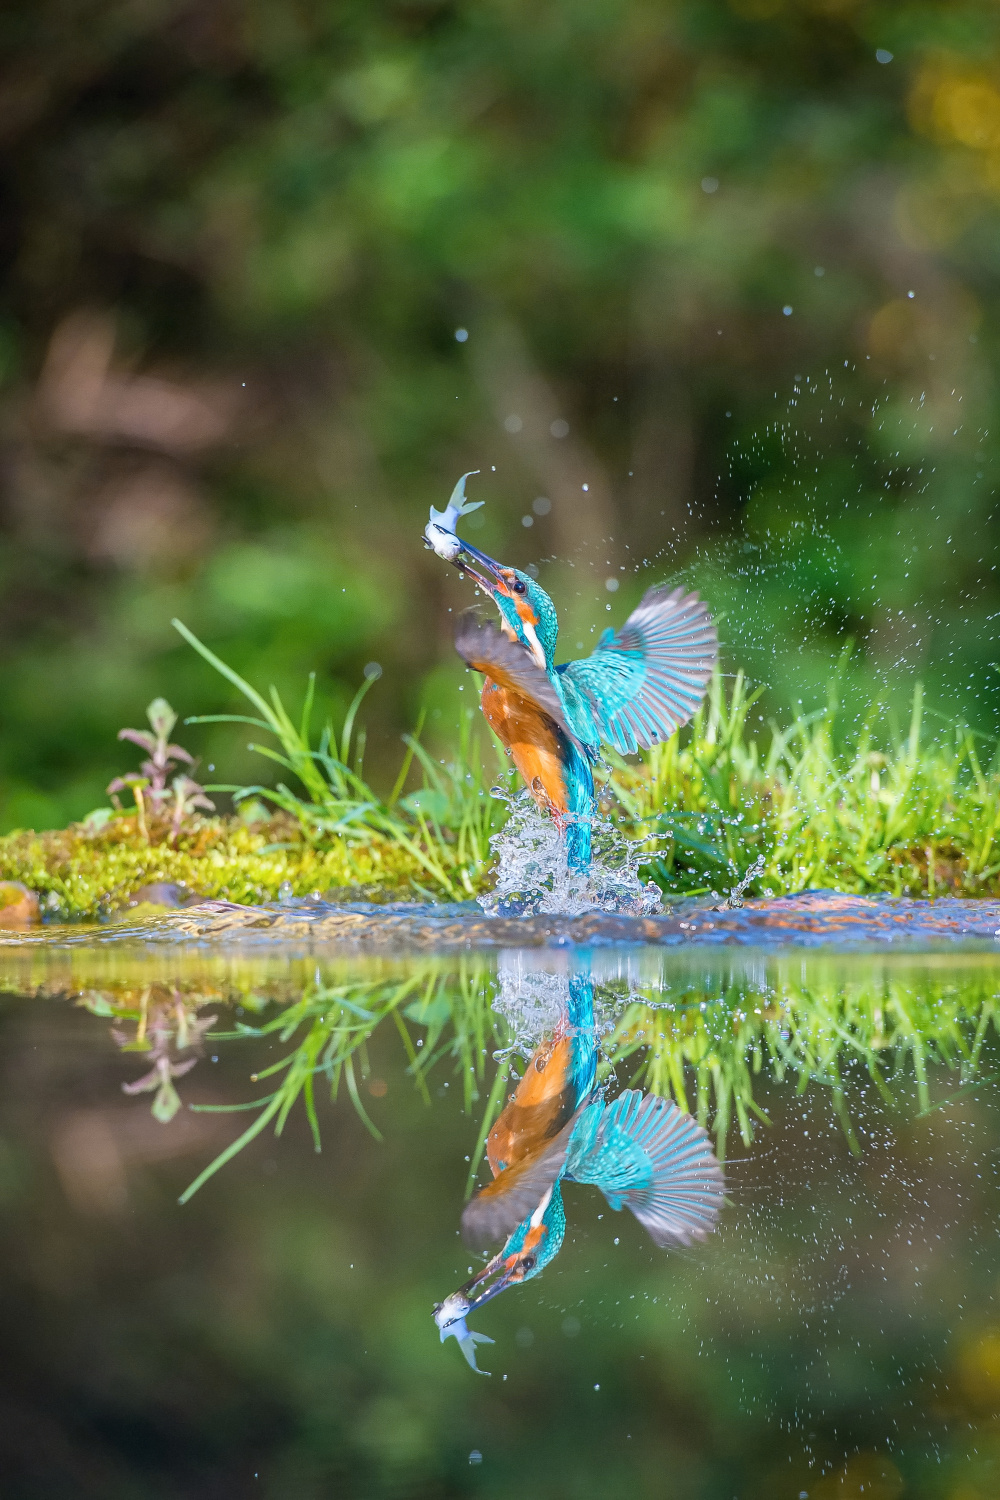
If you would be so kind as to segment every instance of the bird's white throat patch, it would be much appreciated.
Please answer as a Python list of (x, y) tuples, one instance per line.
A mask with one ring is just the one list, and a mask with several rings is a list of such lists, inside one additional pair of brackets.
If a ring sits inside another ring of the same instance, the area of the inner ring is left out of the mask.
[(524, 635), (528, 642), (531, 656), (537, 665), (544, 671), (546, 670), (546, 658), (533, 625), (522, 621), (522, 628)]
[(536, 1228), (540, 1225), (551, 1200), (553, 1188), (550, 1186), (543, 1197), (538, 1207), (534, 1212), (531, 1217), (530, 1223), (532, 1228)]

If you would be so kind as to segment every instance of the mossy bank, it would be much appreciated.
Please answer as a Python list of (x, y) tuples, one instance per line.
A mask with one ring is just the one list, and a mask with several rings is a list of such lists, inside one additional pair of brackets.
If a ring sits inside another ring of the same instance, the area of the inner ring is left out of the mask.
[[(919, 688), (905, 734), (881, 729), (877, 713), (849, 738), (839, 735), (834, 694), (823, 713), (770, 727), (759, 741), (746, 732), (752, 698), (739, 674), (729, 685), (718, 676), (691, 726), (634, 762), (611, 759), (601, 774), (601, 811), (648, 852), (647, 872), (668, 895), (728, 890), (745, 880), (747, 895), (778, 895), (811, 888), (916, 896), (996, 894), (1000, 889), (1000, 767), (995, 746), (958, 725), (926, 737)], [(154, 885), (174, 885), (173, 898), (273, 901), (283, 894), (466, 900), (490, 883), (492, 838), (504, 826), (508, 803), (489, 794), (496, 780), (511, 788), (506, 763), (477, 739), (472, 715), (462, 723), (452, 757), (437, 761), (411, 736), (395, 788), (380, 797), (350, 764), (350, 723), (335, 737), (328, 727), (315, 750), (283, 713), (272, 712), (261, 726), (277, 737), (282, 753), (270, 752), (294, 782), (271, 788), (229, 788), (242, 812), (233, 817), (205, 816), (193, 809), (178, 826), (170, 805), (98, 814), (61, 832), (14, 832), (0, 839), (0, 880), (17, 881), (39, 895), (42, 912), (59, 918), (109, 917)], [(407, 793), (408, 779), (423, 783)]]

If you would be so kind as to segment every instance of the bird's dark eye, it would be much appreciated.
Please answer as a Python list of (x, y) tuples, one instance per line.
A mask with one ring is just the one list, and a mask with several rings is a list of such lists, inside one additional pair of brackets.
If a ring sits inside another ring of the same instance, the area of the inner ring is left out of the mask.
[(518, 579), (513, 582), (513, 589), (516, 594), (524, 594), (526, 591), (526, 585), (522, 580)]
[(528, 1256), (522, 1261), (522, 1266), (525, 1271), (529, 1271), (535, 1268), (536, 1261), (534, 1256)]

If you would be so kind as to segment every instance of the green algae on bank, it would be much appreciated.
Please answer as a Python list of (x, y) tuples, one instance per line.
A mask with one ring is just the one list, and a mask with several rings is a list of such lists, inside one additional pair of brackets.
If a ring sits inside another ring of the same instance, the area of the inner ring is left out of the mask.
[[(20, 882), (40, 894), (45, 911), (67, 919), (107, 917), (128, 906), (129, 898), (147, 886), (161, 883), (179, 886), (195, 899), (223, 899), (244, 903), (277, 900), (281, 894), (350, 893), (372, 900), (383, 894), (408, 896), (435, 884), (411, 853), (389, 838), (373, 837), (361, 842), (335, 837), (320, 845), (305, 841), (293, 821), (283, 817), (249, 825), (239, 819), (205, 819), (173, 841), (150, 841), (141, 836), (134, 815), (114, 819), (94, 834), (82, 823), (54, 832), (15, 832), (0, 839), (0, 879)], [(462, 895), (474, 895), (474, 889), (462, 888)], [(449, 894), (438, 887), (432, 895)]]

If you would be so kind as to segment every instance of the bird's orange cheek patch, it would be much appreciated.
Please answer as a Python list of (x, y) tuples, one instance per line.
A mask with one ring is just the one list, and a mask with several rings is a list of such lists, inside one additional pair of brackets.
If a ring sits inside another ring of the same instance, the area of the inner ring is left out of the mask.
[(516, 608), (518, 616), (522, 622), (533, 626), (538, 624), (538, 618), (529, 602), (524, 597), (518, 597), (516, 601)]

